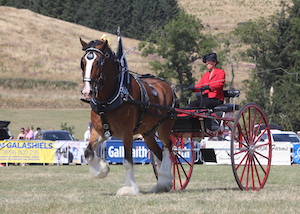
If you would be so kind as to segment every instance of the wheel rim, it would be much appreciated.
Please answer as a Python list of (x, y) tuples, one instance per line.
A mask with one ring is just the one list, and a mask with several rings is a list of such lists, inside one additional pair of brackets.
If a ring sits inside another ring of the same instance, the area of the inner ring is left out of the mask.
[[(239, 112), (234, 123), (231, 136), (231, 154), (232, 168), (235, 179), (240, 189), (245, 190), (258, 190), (264, 187), (270, 171), (272, 151), (272, 144), (270, 131), (268, 123), (264, 113), (263, 112), (260, 107), (255, 104), (250, 103), (245, 105)], [(264, 131), (259, 131), (262, 124), (267, 125)], [(263, 142), (263, 136), (267, 136)]]
[(189, 182), (190, 181), (193, 169), (195, 155), (194, 148), (194, 143), (192, 138), (173, 137), (171, 138), (172, 142), (172, 146), (171, 159), (172, 163), (173, 181), (173, 188), (174, 190), (178, 190), (185, 189)]

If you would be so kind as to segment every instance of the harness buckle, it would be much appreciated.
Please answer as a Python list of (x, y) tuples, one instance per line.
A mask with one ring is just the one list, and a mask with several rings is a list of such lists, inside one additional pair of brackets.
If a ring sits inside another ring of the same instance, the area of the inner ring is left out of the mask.
[(111, 135), (110, 131), (106, 131), (104, 134), (105, 138), (107, 138), (111, 137)]
[(126, 95), (130, 94), (129, 93), (127, 88), (125, 87), (121, 87), (120, 90), (120, 94), (121, 92), (123, 96)]

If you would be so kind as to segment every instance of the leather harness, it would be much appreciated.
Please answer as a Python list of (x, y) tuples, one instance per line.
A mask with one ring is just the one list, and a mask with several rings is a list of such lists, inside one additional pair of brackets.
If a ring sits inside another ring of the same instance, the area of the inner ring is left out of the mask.
[[(149, 108), (155, 106), (158, 110), (158, 116), (161, 117), (160, 109), (167, 109), (170, 113), (170, 114), (160, 119), (157, 124), (152, 127), (149, 131), (143, 133), (144, 136), (148, 135), (154, 131), (162, 122), (171, 116), (174, 111), (174, 107), (177, 105), (178, 101), (173, 90), (173, 101), (172, 106), (169, 107), (151, 103), (145, 85), (147, 85), (151, 88), (151, 92), (158, 101), (158, 94), (154, 87), (142, 79), (149, 78), (154, 78), (165, 81), (164, 80), (155, 76), (148, 74), (139, 76), (131, 74), (128, 69), (124, 69), (121, 65), (121, 63), (117, 60), (119, 63), (118, 87), (115, 94), (110, 99), (102, 101), (97, 100), (95, 95), (93, 96), (89, 103), (93, 111), (100, 115), (102, 120), (102, 125), (104, 130), (104, 134), (106, 138), (113, 136), (106, 118), (106, 112), (111, 111), (118, 108), (125, 102), (132, 103), (140, 106), (141, 110), (133, 132), (137, 131), (142, 124), (143, 119), (145, 114)], [(140, 96), (140, 100), (134, 100), (130, 94), (130, 84), (132, 80), (136, 81), (140, 89), (141, 94)], [(105, 62), (105, 58), (110, 58), (112, 54), (113, 54), (115, 61), (116, 59), (115, 54), (111, 52), (111, 53), (104, 52), (93, 47), (88, 47), (84, 50), (87, 52), (91, 51), (95, 51), (99, 53), (105, 57), (102, 61), (100, 65), (101, 67)], [(92, 87), (92, 90), (96, 91), (96, 88)], [(95, 42), (91, 45), (94, 46)], [(87, 81), (93, 81), (92, 79)]]

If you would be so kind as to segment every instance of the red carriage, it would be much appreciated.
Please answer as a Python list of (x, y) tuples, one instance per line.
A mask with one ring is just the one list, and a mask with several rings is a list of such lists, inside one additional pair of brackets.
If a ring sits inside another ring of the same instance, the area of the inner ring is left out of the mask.
[[(229, 147), (233, 174), (238, 185), (241, 190), (260, 190), (265, 184), (269, 174), (271, 164), (272, 148), (269, 128), (266, 116), (260, 107), (253, 103), (245, 104), (237, 113), (238, 105), (229, 103), (230, 99), (239, 96), (240, 92), (237, 90), (228, 90), (223, 92), (228, 102), (212, 109), (195, 109), (175, 108), (177, 115), (175, 126), (173, 128), (171, 137), (172, 141), (172, 147), (173, 181), (173, 189), (184, 189), (188, 184), (191, 178), (194, 164), (196, 156), (201, 157), (205, 160), (215, 162), (215, 154), (213, 148), (199, 148), (198, 144), (194, 139), (200, 139), (204, 137), (219, 138), (223, 140), (229, 140), (224, 138), (224, 133), (229, 134), (230, 148)], [(266, 133), (269, 139), (262, 141), (260, 138)], [(183, 155), (190, 158), (184, 158)]]
[[(272, 146), (269, 126), (266, 118), (260, 107), (252, 103), (245, 105), (235, 114), (238, 109), (237, 105), (230, 103), (229, 100), (238, 96), (240, 91), (230, 90), (223, 92), (228, 102), (212, 109), (198, 109), (178, 108), (176, 96), (170, 85), (165, 81), (152, 75), (141, 75), (133, 74), (126, 69), (122, 50), (121, 37), (117, 54), (110, 49), (107, 40), (95, 40), (88, 43), (81, 40), (82, 48), (85, 52), (82, 58), (81, 63), (84, 86), (82, 93), (91, 105), (91, 119), (93, 127), (89, 144), (85, 151), (85, 157), (89, 164), (91, 174), (95, 177), (102, 178), (106, 177), (109, 171), (108, 164), (100, 157), (96, 156), (96, 151), (103, 142), (111, 135), (122, 139), (124, 146), (124, 160), (123, 164), (126, 171), (124, 186), (118, 190), (117, 195), (135, 195), (139, 193), (134, 177), (132, 151), (133, 135), (139, 133), (143, 135), (146, 144), (153, 154), (153, 168), (158, 180), (151, 191), (156, 192), (167, 192), (173, 189), (184, 189), (190, 181), (194, 164), (194, 157), (200, 154), (204, 156), (213, 150), (198, 147), (194, 139), (206, 137), (222, 137), (227, 129), (231, 131), (231, 158), (233, 174), (239, 187), (244, 190), (260, 190), (265, 184), (270, 170)], [(157, 143), (155, 139), (156, 132), (162, 143), (162, 149)], [(262, 141), (261, 138), (267, 132), (268, 140)], [(265, 128), (261, 130), (264, 123)]]

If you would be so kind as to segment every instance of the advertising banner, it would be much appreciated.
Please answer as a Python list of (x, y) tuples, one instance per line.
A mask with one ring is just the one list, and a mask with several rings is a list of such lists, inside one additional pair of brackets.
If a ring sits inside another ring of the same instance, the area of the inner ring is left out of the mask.
[(206, 141), (205, 144), (206, 144), (206, 148), (213, 148), (215, 151), (217, 163), (206, 163), (209, 164), (231, 164), (230, 149), (230, 141)]
[(85, 160), (84, 155), (84, 151), (87, 146), (88, 142), (84, 141), (69, 141), (68, 145), (69, 145), (69, 163), (77, 164), (88, 163)]
[[(107, 140), (105, 143), (105, 158), (108, 163), (123, 163), (124, 155), (124, 148), (122, 140)], [(144, 141), (134, 141), (133, 144), (133, 151), (132, 149), (133, 155), (134, 163), (151, 163), (151, 152), (146, 145)], [(192, 157), (190, 150), (191, 149), (191, 145), (190, 144), (186, 144), (183, 148), (177, 148), (177, 151), (180, 155), (179, 161), (184, 161), (182, 162), (189, 161), (190, 161)], [(161, 141), (157, 141), (158, 145), (162, 148), (162, 144)], [(182, 160), (184, 157), (185, 161)]]
[[(289, 142), (274, 142), (272, 146), (272, 158), (271, 165), (291, 165), (291, 152), (292, 144)], [(217, 164), (231, 164), (230, 149), (230, 141), (206, 141), (206, 148), (211, 148), (215, 149), (216, 158), (217, 160)], [(266, 164), (267, 160), (258, 155), (257, 156), (258, 158), (261, 162), (261, 164)], [(264, 147), (260, 147), (260, 153), (264, 155), (268, 155), (266, 154), (267, 150)], [(241, 153), (241, 158), (243, 158), (243, 156)], [(212, 164), (214, 163), (210, 163), (208, 164)]]
[[(106, 161), (109, 163), (123, 163), (124, 155), (124, 148), (122, 140), (107, 140), (106, 143)], [(149, 163), (151, 162), (150, 155), (150, 151), (143, 141), (134, 141), (133, 144), (133, 155), (134, 163)]]
[(12, 140), (10, 141), (0, 141), (0, 162), (5, 163), (54, 163), (55, 146), (53, 141), (28, 141), (16, 140)]
[(273, 146), (272, 155), (272, 160), (271, 164), (274, 165), (291, 165), (292, 157), (291, 148), (292, 150), (292, 143), (288, 142), (274, 142), (272, 146)]
[(299, 164), (300, 164), (300, 144), (293, 144), (293, 148), (294, 152), (293, 157), (294, 155), (294, 163)]
[(26, 140), (11, 140), (9, 141), (0, 141), (0, 163), (49, 163), (68, 164), (72, 163), (75, 164), (79, 164), (86, 163), (84, 156), (84, 150), (89, 142), (83, 141), (48, 141)]
[(55, 163), (62, 164), (79, 164), (86, 163), (85, 159), (84, 158), (84, 151), (88, 143), (87, 141), (55, 141), (55, 149), (56, 147), (55, 156)]

